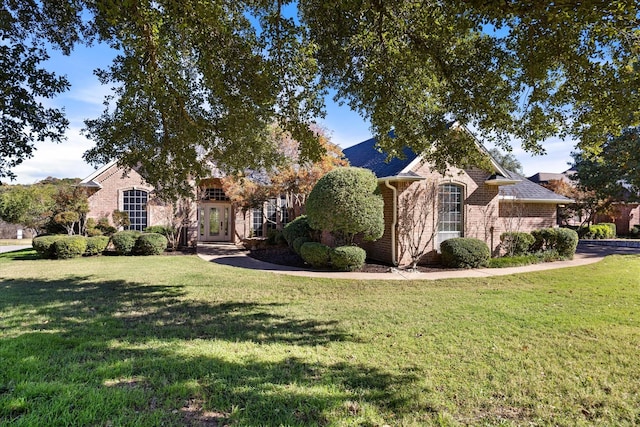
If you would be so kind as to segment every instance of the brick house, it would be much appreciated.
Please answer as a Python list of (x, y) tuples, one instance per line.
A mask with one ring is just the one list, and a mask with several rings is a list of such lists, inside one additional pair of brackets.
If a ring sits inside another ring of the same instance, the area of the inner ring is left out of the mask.
[(450, 168), (445, 175), (432, 171), (419, 155), (405, 148), (403, 159), (396, 158), (386, 161), (387, 155), (376, 148), (376, 139), (372, 138), (342, 151), (352, 166), (370, 169), (378, 178), (379, 190), (384, 200), (385, 232), (380, 240), (362, 243), (370, 258), (394, 265), (406, 265), (412, 262), (412, 247), (423, 245), (426, 249), (419, 262), (427, 263), (437, 259), (440, 242), (453, 237), (476, 237), (486, 242), (494, 254), (499, 253), (500, 235), (506, 231), (528, 231), (557, 225), (556, 216), (557, 207), (572, 201), (503, 168), (493, 159), (481, 144), (477, 143), (479, 149), (491, 159), (493, 170), (487, 171), (476, 168), (466, 169)]
[[(486, 171), (476, 168), (463, 170), (452, 167), (444, 176), (432, 171), (419, 155), (405, 148), (403, 160), (396, 158), (386, 162), (386, 154), (376, 149), (376, 139), (370, 139), (342, 151), (352, 166), (368, 168), (376, 174), (385, 205), (385, 232), (380, 240), (363, 244), (369, 257), (386, 263), (403, 265), (411, 262), (411, 244), (428, 243), (428, 252), (421, 261), (428, 262), (436, 257), (441, 241), (459, 236), (476, 237), (485, 241), (496, 254), (499, 250), (499, 235), (505, 231), (526, 231), (556, 225), (556, 207), (572, 201), (503, 168), (492, 159), (493, 171)], [(243, 238), (267, 236), (270, 230), (280, 228), (289, 221), (285, 199), (271, 199), (259, 208), (242, 211), (228, 199), (219, 176), (203, 180), (194, 189), (195, 201), (183, 206), (183, 243), (192, 245), (198, 242), (240, 242)], [(163, 202), (156, 195), (153, 187), (135, 170), (126, 171), (113, 162), (98, 169), (79, 184), (89, 190), (89, 218), (108, 218), (112, 224), (113, 210), (125, 211), (129, 216), (132, 224), (127, 228), (141, 231), (152, 225), (168, 225), (174, 215), (173, 206)], [(487, 152), (478, 142), (478, 149)]]
[[(220, 177), (212, 177), (201, 181), (194, 189), (195, 201), (179, 205), (183, 226), (182, 244), (193, 245), (197, 242), (240, 242), (244, 237), (266, 236), (270, 230), (280, 226), (288, 221), (288, 211), (283, 208), (284, 200), (268, 200), (262, 207), (244, 212), (236, 207), (225, 194)], [(87, 217), (97, 220), (107, 218), (113, 225), (112, 214), (114, 210), (126, 212), (129, 216), (131, 224), (127, 229), (143, 231), (150, 225), (168, 225), (175, 220), (174, 206), (163, 201), (157, 197), (153, 187), (135, 170), (124, 171), (115, 161), (102, 166), (78, 184), (88, 189), (89, 212)]]

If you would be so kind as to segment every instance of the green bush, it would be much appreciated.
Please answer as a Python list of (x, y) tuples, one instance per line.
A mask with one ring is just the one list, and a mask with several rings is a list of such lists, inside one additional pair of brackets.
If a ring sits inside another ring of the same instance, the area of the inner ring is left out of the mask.
[(304, 261), (316, 268), (320, 268), (328, 266), (330, 262), (330, 256), (331, 248), (327, 246), (317, 242), (305, 242), (300, 248), (300, 254)]
[(311, 241), (311, 236), (312, 230), (309, 225), (308, 220), (306, 215), (301, 215), (296, 218), (292, 221), (286, 225), (282, 231), (282, 235), (290, 247), (293, 248), (294, 241), (298, 238), (303, 237)]
[(55, 257), (58, 259), (69, 259), (79, 257), (83, 255), (87, 248), (87, 240), (85, 236), (64, 236), (56, 241), (53, 245), (55, 253)]
[(560, 257), (572, 259), (575, 253), (579, 239), (576, 231), (566, 228), (557, 228), (556, 231), (556, 245), (553, 249), (557, 251)]
[(448, 267), (459, 268), (476, 268), (486, 266), (490, 257), (490, 250), (486, 243), (481, 240), (474, 238), (452, 238), (442, 242), (440, 246), (442, 257), (442, 264)]
[(146, 233), (154, 233), (161, 234), (166, 237), (171, 233), (173, 232), (173, 231), (172, 227), (168, 226), (160, 225), (156, 225), (154, 226), (150, 226), (146, 227), (145, 232)]
[(168, 240), (164, 235), (157, 233), (145, 233), (140, 235), (139, 235), (135, 242), (135, 245), (133, 251), (136, 255), (158, 255), (162, 253), (166, 250), (168, 244)]
[(610, 239), (616, 237), (616, 227), (614, 223), (601, 223), (593, 225), (581, 227), (578, 231), (578, 234), (581, 239)]
[(300, 249), (303, 244), (308, 242), (312, 242), (311, 238), (304, 236), (303, 236), (296, 238), (293, 242), (292, 249), (293, 247), (294, 252), (300, 255)]
[(342, 247), (337, 247), (330, 251), (330, 259), (333, 269), (343, 271), (352, 271), (360, 269), (364, 265), (366, 258), (366, 251), (360, 247), (354, 246), (340, 246)]
[(50, 259), (56, 259), (54, 243), (58, 240), (67, 236), (63, 235), (44, 235), (33, 238), (32, 242), (32, 246), (37, 253), (43, 258)]
[(267, 244), (272, 245), (279, 245), (287, 243), (283, 236), (283, 232), (280, 230), (271, 229), (267, 231)]
[(500, 235), (501, 244), (505, 252), (508, 256), (520, 256), (529, 253), (531, 246), (535, 242), (535, 238), (530, 233), (522, 232), (505, 232)]
[(102, 254), (105, 250), (109, 242), (109, 237), (103, 236), (97, 235), (99, 236), (92, 236), (87, 238), (87, 247), (85, 253), (85, 255), (89, 256), (98, 255)]
[(356, 235), (362, 235), (364, 240), (375, 240), (381, 237), (384, 231), (383, 206), (383, 200), (378, 191), (377, 177), (368, 169), (349, 167), (333, 169), (318, 181), (309, 195), (306, 205), (306, 211), (309, 224), (312, 229), (330, 231), (339, 242), (351, 243)]
[(120, 255), (132, 255), (137, 238), (143, 233), (133, 230), (127, 230), (118, 232), (111, 236), (111, 241), (113, 244), (117, 253)]
[(631, 237), (636, 238), (640, 238), (640, 225), (635, 225), (630, 229), (630, 233)]
[(537, 251), (543, 251), (553, 249), (556, 247), (557, 239), (557, 233), (556, 228), (542, 228), (544, 229), (533, 230), (531, 233), (535, 240), (534, 244), (532, 246), (532, 250)]
[(110, 225), (109, 223), (109, 219), (105, 217), (99, 219), (95, 229), (97, 229), (101, 231), (103, 235), (107, 236), (111, 236), (117, 232), (117, 231), (116, 227)]

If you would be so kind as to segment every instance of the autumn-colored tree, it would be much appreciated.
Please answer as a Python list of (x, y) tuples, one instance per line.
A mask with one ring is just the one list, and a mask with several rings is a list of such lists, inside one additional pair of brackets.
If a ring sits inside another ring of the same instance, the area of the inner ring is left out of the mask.
[(67, 234), (71, 235), (78, 231), (79, 234), (83, 234), (86, 215), (89, 211), (88, 198), (85, 188), (65, 184), (59, 186), (57, 192), (53, 195), (54, 204), (53, 213), (51, 218), (53, 223), (60, 225), (66, 230)]
[(595, 219), (598, 214), (606, 214), (610, 212), (612, 207), (612, 200), (609, 198), (603, 198), (599, 197), (596, 191), (585, 188), (579, 185), (575, 182), (571, 182), (564, 180), (549, 180), (544, 186), (554, 192), (574, 200), (574, 203), (569, 204), (558, 210), (558, 218), (561, 223), (565, 225), (572, 225), (571, 223), (576, 221), (581, 225), (590, 225)]

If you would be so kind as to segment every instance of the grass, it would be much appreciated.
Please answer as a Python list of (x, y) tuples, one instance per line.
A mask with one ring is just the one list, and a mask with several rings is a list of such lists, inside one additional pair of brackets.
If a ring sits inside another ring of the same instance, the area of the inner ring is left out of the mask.
[(30, 239), (0, 239), (0, 246), (19, 245), (31, 245), (32, 240)]
[(615, 256), (590, 266), (494, 278), (415, 282), (364, 282), (279, 276), (205, 263), (195, 256), (101, 257), (59, 261), (38, 260), (32, 250), (0, 255), (0, 425), (184, 425), (201, 426), (343, 425), (347, 426), (502, 425), (639, 425), (640, 419), (640, 256)]

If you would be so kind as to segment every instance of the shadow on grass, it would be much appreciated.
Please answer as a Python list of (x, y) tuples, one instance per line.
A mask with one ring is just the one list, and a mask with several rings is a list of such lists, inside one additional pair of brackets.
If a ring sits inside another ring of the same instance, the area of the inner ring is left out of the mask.
[(29, 261), (41, 259), (37, 252), (31, 248), (25, 248), (27, 249), (15, 250), (17, 251), (8, 252), (0, 254), (0, 257), (12, 261)]
[[(315, 363), (295, 357), (274, 358), (258, 344), (275, 344), (285, 346), (320, 346), (336, 341), (346, 341), (351, 338), (339, 329), (337, 323), (295, 318), (282, 313), (286, 308), (279, 305), (248, 302), (210, 303), (188, 300), (180, 286), (155, 286), (120, 281), (92, 282), (90, 277), (78, 276), (64, 280), (21, 279), (0, 281), (0, 309), (8, 314), (0, 323), (4, 329), (18, 331), (0, 337), (0, 357), (7, 368), (0, 371), (0, 422), (16, 420), (37, 424), (51, 419), (82, 425), (102, 423), (153, 425), (159, 422), (177, 425), (221, 425), (230, 421), (245, 425), (322, 425), (330, 422), (327, 414), (345, 412), (347, 416), (357, 416), (364, 409), (348, 402), (363, 401), (392, 411), (408, 403), (393, 396), (416, 380), (413, 374), (391, 374), (357, 363)], [(194, 339), (211, 341), (212, 356), (202, 356), (202, 349), (190, 356), (179, 355), (171, 346)], [(214, 345), (213, 341), (255, 344), (250, 352), (224, 355), (214, 352), (227, 347)]]

